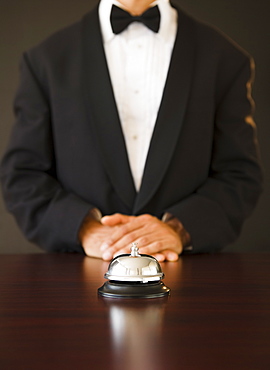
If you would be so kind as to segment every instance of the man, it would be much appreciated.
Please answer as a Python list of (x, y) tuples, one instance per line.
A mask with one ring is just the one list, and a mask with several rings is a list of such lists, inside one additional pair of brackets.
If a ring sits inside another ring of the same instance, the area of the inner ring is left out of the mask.
[[(24, 54), (21, 67), (21, 82), (15, 101), (16, 122), (8, 149), (2, 163), (2, 184), (8, 209), (13, 212), (20, 226), (28, 238), (49, 251), (78, 252), (107, 260), (120, 253), (129, 252), (130, 244), (135, 241), (139, 244), (140, 252), (154, 255), (159, 260), (177, 260), (181, 253), (214, 252), (234, 241), (239, 234), (244, 220), (249, 216), (256, 203), (261, 190), (261, 171), (258, 156), (255, 125), (252, 118), (253, 104), (250, 93), (253, 69), (253, 62), (247, 54), (214, 29), (193, 19), (178, 9), (172, 7), (167, 0), (120, 0), (101, 0), (100, 5), (84, 17), (82, 21), (57, 33), (41, 44)], [(123, 29), (125, 13), (123, 9), (138, 18)], [(142, 19), (137, 17), (145, 12)]]

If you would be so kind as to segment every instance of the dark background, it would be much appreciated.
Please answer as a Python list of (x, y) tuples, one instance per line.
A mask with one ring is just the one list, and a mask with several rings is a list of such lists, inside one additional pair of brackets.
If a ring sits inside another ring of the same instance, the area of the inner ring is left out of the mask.
[[(270, 143), (269, 137), (270, 131), (269, 124), (270, 72), (270, 29), (269, 24), (270, 4), (269, 0), (175, 0), (175, 2), (192, 15), (216, 26), (237, 42), (254, 57), (256, 65), (256, 77), (253, 94), (256, 104), (256, 119), (265, 173), (264, 193), (252, 217), (246, 222), (241, 236), (235, 244), (227, 247), (225, 251), (270, 251), (270, 191), (269, 187), (270, 161), (268, 150)], [(0, 157), (5, 149), (13, 120), (12, 104), (18, 81), (18, 63), (22, 52), (37, 44), (55, 31), (78, 20), (96, 4), (98, 0), (0, 0)], [(12, 217), (5, 210), (1, 196), (0, 199), (0, 253), (15, 253), (38, 252), (38, 248), (25, 240)]]

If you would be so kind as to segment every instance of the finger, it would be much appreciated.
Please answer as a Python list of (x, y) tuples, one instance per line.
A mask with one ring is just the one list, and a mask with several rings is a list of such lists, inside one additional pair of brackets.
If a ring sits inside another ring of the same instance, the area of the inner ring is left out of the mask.
[(135, 217), (133, 216), (129, 216), (117, 213), (112, 215), (102, 217), (101, 219), (101, 223), (104, 225), (109, 226), (114, 226), (118, 224), (126, 223), (133, 219)]
[[(110, 238), (110, 241), (107, 240), (106, 243), (107, 247), (110, 246), (122, 238), (126, 235), (138, 229), (144, 228), (148, 225), (157, 223), (157, 218), (152, 216), (145, 214), (147, 215), (134, 216), (130, 216), (117, 213), (113, 215), (109, 216), (104, 216), (101, 220), (101, 224), (108, 226), (119, 226), (114, 229)], [(130, 242), (134, 242), (131, 239)]]
[(133, 242), (136, 242), (136, 238), (134, 238), (130, 235), (127, 236), (122, 238), (118, 241), (112, 245), (110, 244), (103, 243), (101, 250), (103, 253), (103, 257), (107, 260), (111, 259), (121, 254), (130, 254), (131, 252), (131, 247)]
[(168, 248), (168, 244), (164, 241), (160, 239), (158, 240), (148, 240), (149, 239), (145, 238), (145, 245), (139, 244), (139, 240), (138, 239), (138, 244), (141, 245), (140, 249), (140, 253), (145, 254), (149, 254), (151, 255), (159, 253), (163, 253), (163, 249), (164, 250)]
[(128, 241), (127, 239), (127, 243), (132, 243), (137, 236), (141, 236), (146, 234), (150, 232), (150, 228), (157, 227), (157, 218), (149, 215), (142, 215), (138, 216), (124, 216), (128, 222), (126, 222), (121, 225), (117, 228), (113, 234), (111, 239), (113, 243), (118, 241), (119, 240), (132, 233), (133, 233), (132, 237)]
[(131, 246), (132, 242), (128, 242), (127, 240), (136, 240), (131, 237), (132, 236), (127, 236), (122, 238), (115, 243), (114, 244), (111, 240), (107, 240), (109, 241), (103, 243), (100, 249), (102, 253), (102, 258), (107, 261), (110, 260), (117, 255), (123, 254), (126, 253), (130, 253), (131, 249)]
[[(164, 254), (162, 253), (156, 253), (151, 255), (155, 258), (159, 261), (157, 262), (164, 262), (166, 258)], [(123, 249), (118, 251), (112, 256), (115, 257), (116, 257), (123, 254), (129, 254), (130, 252), (131, 251), (126, 248)]]
[(104, 250), (106, 251), (102, 253), (102, 259), (105, 261), (111, 261), (113, 258), (113, 254), (108, 250)]
[(105, 226), (115, 227), (113, 228), (109, 238), (103, 242), (100, 248), (102, 252), (106, 251), (109, 248), (111, 248), (110, 252), (106, 253), (106, 260), (110, 259), (109, 255), (113, 255), (114, 252), (119, 249), (124, 247), (125, 245), (124, 246), (125, 241), (121, 241), (123, 242), (118, 246), (113, 245), (119, 240), (133, 229), (133, 227), (121, 227), (121, 225), (123, 225), (129, 222), (130, 222), (136, 218), (136, 216), (128, 216), (120, 214), (116, 214), (109, 216), (105, 216), (101, 219), (101, 223)]
[(121, 224), (115, 225), (114, 229), (113, 229), (109, 239), (105, 241), (103, 247), (102, 245), (102, 250), (108, 249), (110, 247), (114, 248), (115, 251), (123, 248), (127, 246), (136, 241), (137, 237), (141, 237), (141, 236), (146, 234), (145, 224), (140, 221), (136, 216), (131, 219), (130, 217), (130, 222), (125, 223)]
[(175, 262), (179, 259), (179, 255), (175, 252), (171, 250), (167, 249), (168, 250), (163, 250), (162, 253), (166, 261)]
[(131, 248), (128, 247), (118, 250), (114, 253), (113, 252), (113, 257), (114, 257), (124, 254), (130, 254), (131, 252)]
[(120, 249), (118, 249), (110, 247), (110, 248), (107, 249), (103, 251), (102, 256), (102, 257), (105, 261), (109, 261), (113, 258), (123, 254), (130, 254), (131, 252), (131, 247), (127, 247)]
[[(163, 238), (159, 238), (152, 241), (150, 239), (145, 245), (141, 245), (140, 249), (140, 253), (148, 254), (152, 255), (156, 253), (164, 253), (166, 260), (174, 261), (178, 259), (178, 255), (181, 253), (182, 249), (182, 245), (179, 239), (177, 238), (166, 238), (165, 236), (163, 240)], [(147, 240), (146, 236), (143, 240)], [(138, 245), (140, 241), (138, 239)]]
[(161, 253), (158, 253), (151, 255), (159, 261), (157, 262), (164, 262), (165, 260), (165, 256)]

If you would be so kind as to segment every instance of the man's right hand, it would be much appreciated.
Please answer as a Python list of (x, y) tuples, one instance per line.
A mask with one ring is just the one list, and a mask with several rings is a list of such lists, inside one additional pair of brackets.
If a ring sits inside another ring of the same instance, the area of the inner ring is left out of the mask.
[(87, 256), (91, 257), (102, 258), (103, 253), (100, 248), (104, 241), (109, 239), (113, 229), (109, 226), (102, 225), (100, 222), (88, 216), (84, 221), (79, 232), (79, 239), (82, 246)]

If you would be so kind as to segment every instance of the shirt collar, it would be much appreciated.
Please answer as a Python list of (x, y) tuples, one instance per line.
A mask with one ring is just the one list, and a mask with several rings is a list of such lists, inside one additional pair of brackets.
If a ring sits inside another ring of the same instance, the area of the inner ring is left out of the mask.
[[(150, 6), (158, 5), (161, 15), (161, 19), (159, 32), (158, 32), (157, 36), (162, 38), (165, 42), (170, 39), (170, 36), (174, 29), (177, 22), (177, 11), (173, 8), (168, 0), (155, 0)], [(124, 9), (123, 5), (116, 0), (101, 0), (99, 6), (99, 17), (104, 44), (110, 42), (114, 37), (118, 37), (120, 35), (115, 35), (112, 30), (110, 22), (110, 18), (111, 8), (113, 4)]]

